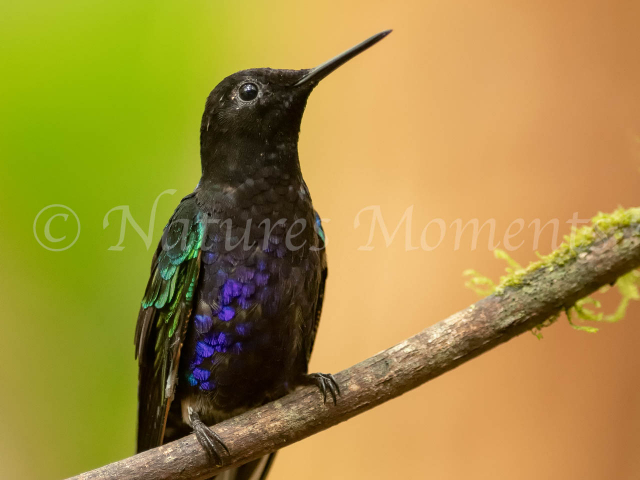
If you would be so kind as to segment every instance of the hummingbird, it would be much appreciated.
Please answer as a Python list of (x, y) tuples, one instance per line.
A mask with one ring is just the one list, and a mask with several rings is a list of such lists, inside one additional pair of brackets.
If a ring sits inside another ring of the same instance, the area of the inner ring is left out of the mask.
[[(198, 441), (214, 464), (223, 466), (230, 453), (224, 442), (209, 426), (278, 398), (303, 385), (317, 385), (326, 405), (328, 394), (335, 405), (341, 391), (333, 375), (307, 372), (320, 317), (327, 275), (324, 231), (301, 172), (298, 149), (300, 127), (308, 96), (324, 77), (392, 32), (387, 29), (314, 68), (298, 70), (259, 68), (240, 71), (225, 78), (212, 90), (206, 101), (200, 132), (201, 178), (194, 191), (182, 199), (168, 222), (152, 260), (151, 271), (138, 316), (134, 344), (139, 367), (137, 451), (141, 452), (195, 432)], [(220, 475), (230, 479), (265, 478), (273, 459), (273, 453)]]

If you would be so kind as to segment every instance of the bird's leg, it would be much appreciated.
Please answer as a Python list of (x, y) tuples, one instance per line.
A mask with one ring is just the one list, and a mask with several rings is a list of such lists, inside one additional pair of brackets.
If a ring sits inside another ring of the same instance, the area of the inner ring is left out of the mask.
[(229, 456), (230, 452), (224, 443), (218, 435), (201, 421), (197, 411), (196, 413), (190, 405), (188, 411), (189, 419), (191, 426), (194, 430), (197, 439), (200, 444), (207, 453), (210, 458), (212, 458), (217, 466), (222, 466), (224, 462), (224, 458)]
[(315, 385), (319, 388), (323, 395), (324, 404), (327, 400), (327, 390), (328, 390), (335, 406), (337, 403), (337, 398), (340, 394), (340, 387), (332, 374), (314, 373), (312, 374), (304, 374), (302, 380), (302, 384), (310, 384)]

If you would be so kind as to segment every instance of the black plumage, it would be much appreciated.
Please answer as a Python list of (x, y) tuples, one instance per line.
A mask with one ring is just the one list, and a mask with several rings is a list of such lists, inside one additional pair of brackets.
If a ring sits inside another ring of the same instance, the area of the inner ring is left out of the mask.
[[(335, 402), (340, 389), (331, 375), (306, 373), (319, 321), (327, 272), (322, 226), (301, 173), (297, 147), (301, 120), (309, 93), (325, 75), (390, 33), (383, 32), (319, 67), (309, 70), (250, 69), (226, 77), (208, 96), (201, 124), (202, 177), (194, 192), (183, 199), (170, 219), (153, 259), (151, 275), (139, 314), (135, 340), (139, 369), (138, 452), (194, 432), (215, 463), (223, 463), (229, 451), (209, 426), (281, 396), (301, 384), (314, 383)], [(267, 471), (273, 457), (227, 472), (227, 478), (244, 479)]]

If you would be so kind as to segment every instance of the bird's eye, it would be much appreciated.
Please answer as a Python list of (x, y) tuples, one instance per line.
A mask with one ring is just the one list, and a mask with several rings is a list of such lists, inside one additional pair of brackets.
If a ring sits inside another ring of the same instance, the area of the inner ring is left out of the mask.
[(246, 83), (240, 87), (239, 92), (239, 96), (241, 100), (246, 101), (252, 101), (257, 97), (258, 93), (258, 88), (255, 84), (251, 83)]

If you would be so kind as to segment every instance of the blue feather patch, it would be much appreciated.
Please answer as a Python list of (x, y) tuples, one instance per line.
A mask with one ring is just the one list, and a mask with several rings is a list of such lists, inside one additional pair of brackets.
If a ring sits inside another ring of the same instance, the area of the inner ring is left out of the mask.
[(212, 356), (214, 352), (214, 348), (210, 345), (204, 342), (198, 342), (196, 346), (196, 354), (203, 358), (208, 358)]
[(211, 372), (208, 370), (200, 368), (195, 368), (192, 374), (194, 378), (200, 381), (205, 381), (209, 379)]
[(218, 318), (223, 321), (230, 321), (235, 316), (235, 312), (234, 308), (227, 306), (226, 306), (222, 308), (218, 314)]

